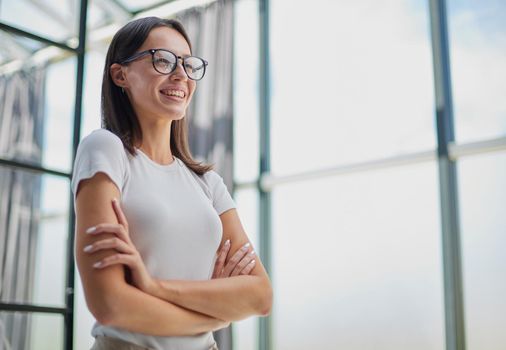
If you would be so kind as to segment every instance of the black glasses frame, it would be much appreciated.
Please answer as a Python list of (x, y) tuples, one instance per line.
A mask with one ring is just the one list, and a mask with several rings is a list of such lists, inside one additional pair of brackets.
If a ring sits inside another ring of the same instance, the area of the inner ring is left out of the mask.
[[(119, 64), (126, 64), (131, 62), (135, 60), (148, 54), (151, 54), (152, 58), (152, 64), (154, 69), (159, 73), (165, 75), (171, 74), (177, 67), (177, 62), (180, 58), (183, 63), (183, 69), (185, 73), (189, 79), (197, 81), (202, 79), (205, 75), (208, 62), (202, 58), (197, 56), (189, 56), (185, 57), (179, 56), (169, 50), (165, 49), (159, 49), (151, 49), (140, 52), (133, 55), (119, 62)], [(156, 68), (155, 61), (155, 53), (159, 51), (164, 51), (170, 53), (176, 57), (176, 63), (173, 67), (169, 72), (161, 72)], [(204, 70), (201, 78), (197, 79), (191, 78), (189, 74), (186, 69), (186, 60), (191, 57), (199, 59), (203, 62), (204, 67), (203, 68)]]

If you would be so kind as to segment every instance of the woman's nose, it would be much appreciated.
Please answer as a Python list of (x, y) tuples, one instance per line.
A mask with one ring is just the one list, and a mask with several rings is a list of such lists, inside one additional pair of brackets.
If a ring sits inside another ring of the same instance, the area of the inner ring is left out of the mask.
[(173, 77), (177, 77), (178, 78), (183, 79), (187, 78), (186, 73), (183, 66), (184, 63), (182, 59), (180, 58), (177, 59), (176, 69), (172, 72), (171, 76)]

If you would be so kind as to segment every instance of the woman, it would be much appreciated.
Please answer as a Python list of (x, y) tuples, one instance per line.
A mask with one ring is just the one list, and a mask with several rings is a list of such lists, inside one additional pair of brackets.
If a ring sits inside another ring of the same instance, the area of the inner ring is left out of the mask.
[(81, 141), (76, 157), (72, 182), (76, 212), (76, 259), (88, 307), (96, 319), (91, 334), (96, 338), (93, 349), (180, 349), (191, 350), (218, 349), (211, 332), (228, 326), (231, 322), (255, 315), (269, 315), (272, 303), (272, 289), (264, 267), (256, 256), (240, 221), (233, 201), (220, 176), (207, 165), (203, 165), (193, 160), (188, 149), (185, 113), (196, 87), (196, 81), (204, 77), (207, 61), (192, 55), (190, 40), (179, 22), (150, 17), (129, 22), (114, 36), (107, 54), (102, 87), (102, 115), (104, 129), (95, 130)]

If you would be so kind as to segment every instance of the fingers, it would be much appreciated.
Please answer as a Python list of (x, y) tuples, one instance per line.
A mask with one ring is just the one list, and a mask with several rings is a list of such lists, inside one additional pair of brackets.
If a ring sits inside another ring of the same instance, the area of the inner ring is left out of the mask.
[(230, 240), (227, 240), (222, 247), (219, 253), (219, 255), (215, 264), (214, 270), (213, 273), (213, 278), (222, 278), (221, 274), (223, 270), (226, 259), (227, 256), (230, 249), (231, 243), (230, 245)]
[(253, 269), (255, 266), (256, 261), (255, 260), (251, 260), (249, 264), (247, 264), (245, 268), (240, 272), (240, 275), (246, 275), (250, 274)]
[(86, 233), (89, 234), (94, 235), (106, 232), (115, 234), (122, 240), (128, 243), (130, 243), (130, 239), (128, 233), (126, 229), (123, 225), (119, 224), (114, 224), (102, 223), (104, 224), (99, 224), (86, 230)]
[(116, 249), (118, 252), (130, 254), (135, 254), (135, 250), (129, 245), (127, 243), (116, 237), (113, 238), (100, 240), (83, 248), (83, 251), (87, 253), (93, 253), (101, 250), (108, 249)]
[(118, 221), (118, 222), (126, 228), (128, 228), (128, 223), (126, 217), (123, 212), (121, 208), (121, 206), (119, 202), (116, 198), (113, 198), (112, 203), (113, 201), (113, 207), (115, 211)]
[(250, 243), (248, 242), (234, 254), (225, 267), (222, 275), (229, 276), (232, 271), (247, 253), (249, 249)]
[(230, 276), (235, 276), (239, 275), (242, 270), (252, 262), (254, 263), (255, 260), (253, 260), (255, 256), (255, 251), (253, 250), (244, 257), (236, 266), (233, 270)]
[(115, 254), (105, 258), (100, 261), (96, 262), (93, 266), (94, 268), (101, 269), (111, 265), (120, 264), (126, 265), (132, 268), (135, 266), (135, 259), (132, 255), (126, 254)]

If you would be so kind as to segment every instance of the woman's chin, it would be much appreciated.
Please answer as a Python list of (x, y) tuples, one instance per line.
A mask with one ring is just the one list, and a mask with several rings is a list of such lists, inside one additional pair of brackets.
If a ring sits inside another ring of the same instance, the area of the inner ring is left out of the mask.
[(164, 114), (165, 118), (167, 118), (167, 117), (172, 120), (180, 120), (184, 118), (185, 116), (185, 115), (184, 111), (169, 111)]

